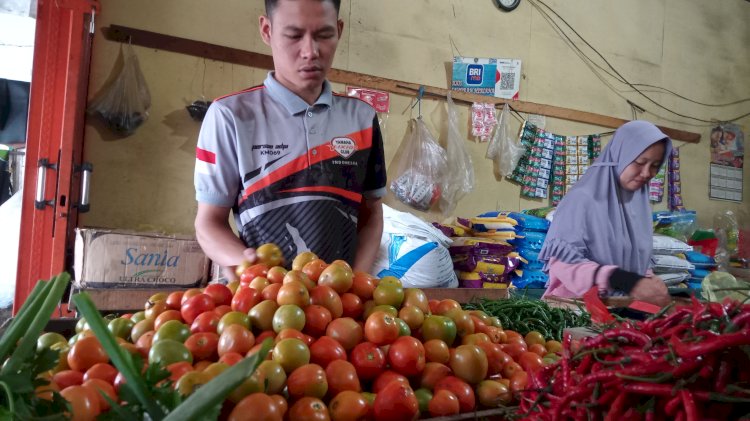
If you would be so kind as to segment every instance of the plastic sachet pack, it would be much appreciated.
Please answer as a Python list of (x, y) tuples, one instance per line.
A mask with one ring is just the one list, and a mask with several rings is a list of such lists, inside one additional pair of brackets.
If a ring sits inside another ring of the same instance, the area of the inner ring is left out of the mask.
[(422, 211), (427, 211), (438, 202), (442, 193), (443, 178), (447, 168), (447, 162), (446, 151), (436, 142), (422, 119), (411, 119), (408, 128), (408, 135), (391, 165), (396, 167), (396, 179), (391, 182), (390, 189), (399, 201), (415, 209)]
[(122, 48), (123, 66), (119, 73), (112, 83), (101, 91), (89, 105), (88, 112), (100, 118), (110, 130), (119, 135), (126, 136), (132, 135), (147, 119), (149, 115), (148, 111), (151, 105), (151, 96), (136, 55), (131, 45), (125, 44)]

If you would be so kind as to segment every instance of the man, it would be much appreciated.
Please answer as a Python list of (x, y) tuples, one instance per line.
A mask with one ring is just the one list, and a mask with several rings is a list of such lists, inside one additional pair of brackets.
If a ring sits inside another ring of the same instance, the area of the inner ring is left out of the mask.
[[(369, 272), (374, 262), (382, 233), (382, 198), (385, 194), (385, 170), (382, 139), (374, 109), (360, 100), (333, 94), (325, 75), (330, 70), (344, 22), (338, 18), (340, 0), (266, 0), (266, 14), (259, 19), (261, 38), (272, 50), (274, 66), (262, 85), (220, 98), (212, 103), (202, 125), (197, 148), (195, 183), (198, 208), (195, 224), (197, 238), (207, 255), (223, 267), (231, 268), (246, 260), (255, 261), (255, 248), (264, 243), (272, 242), (280, 246), (287, 263), (302, 251), (312, 251), (326, 261), (345, 259), (357, 270)], [(232, 211), (241, 238), (235, 236), (227, 220)]]

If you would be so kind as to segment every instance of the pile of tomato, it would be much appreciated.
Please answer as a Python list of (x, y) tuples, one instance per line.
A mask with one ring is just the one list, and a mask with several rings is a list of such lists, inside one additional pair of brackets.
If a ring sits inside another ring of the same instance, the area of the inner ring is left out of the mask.
[[(142, 355), (147, 364), (161, 364), (169, 370), (175, 389), (186, 396), (249, 354), (257, 353), (264, 338), (273, 338), (275, 344), (258, 369), (228, 396), (222, 416), (230, 420), (413, 420), (419, 417), (443, 416), (513, 404), (527, 383), (527, 373), (554, 362), (562, 346), (556, 341), (547, 341), (536, 331), (523, 337), (515, 331), (503, 330), (498, 320), (480, 311), (464, 311), (456, 300), (428, 300), (423, 290), (406, 288), (394, 276), (380, 279), (363, 272), (354, 272), (345, 261), (325, 262), (309, 251), (295, 257), (290, 270), (283, 268), (280, 253), (259, 253), (261, 262), (240, 268), (240, 279), (227, 285), (211, 284), (204, 288), (157, 294), (150, 298), (144, 311), (115, 318), (107, 325), (124, 349)], [(89, 419), (108, 409), (107, 401), (95, 391), (100, 389), (116, 401), (123, 379), (82, 319), (70, 340), (51, 332), (40, 337), (38, 345), (60, 351), (60, 365), (50, 373), (50, 388), (57, 390), (72, 403), (77, 419)]]

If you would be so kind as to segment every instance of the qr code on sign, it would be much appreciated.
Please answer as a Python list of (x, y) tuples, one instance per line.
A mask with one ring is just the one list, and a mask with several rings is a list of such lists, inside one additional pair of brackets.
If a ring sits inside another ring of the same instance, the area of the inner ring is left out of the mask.
[(501, 73), (500, 85), (500, 89), (507, 90), (509, 90), (514, 89), (515, 85), (515, 73), (506, 72), (505, 73)]

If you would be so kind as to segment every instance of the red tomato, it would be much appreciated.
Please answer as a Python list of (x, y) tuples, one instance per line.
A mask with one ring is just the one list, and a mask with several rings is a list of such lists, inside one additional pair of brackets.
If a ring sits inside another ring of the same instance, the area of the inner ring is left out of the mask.
[(176, 382), (186, 373), (191, 371), (195, 371), (193, 366), (189, 362), (185, 361), (181, 361), (170, 364), (166, 366), (166, 370), (170, 372), (170, 376), (169, 378), (172, 382)]
[(316, 364), (306, 364), (294, 369), (287, 378), (287, 390), (291, 399), (296, 400), (306, 396), (322, 399), (326, 395), (328, 388), (327, 378), (324, 369)]
[(72, 370), (61, 370), (53, 375), (52, 381), (59, 386), (60, 390), (66, 389), (68, 387), (82, 384), (84, 380), (84, 374), (78, 371)]
[(251, 331), (242, 326), (237, 324), (233, 324), (225, 327), (218, 341), (217, 347), (218, 355), (222, 356), (227, 353), (234, 352), (243, 355), (251, 349), (255, 343), (255, 338)]
[(529, 372), (534, 371), (542, 367), (543, 365), (542, 357), (536, 353), (528, 351), (521, 353), (518, 359), (518, 363), (523, 369), (525, 371)]
[(262, 343), (266, 338), (270, 338), (273, 339), (277, 336), (275, 332), (271, 330), (267, 330), (260, 333), (256, 338), (256, 343), (258, 344), (262, 344)]
[(507, 343), (500, 345), (502, 350), (509, 355), (514, 359), (519, 358), (521, 354), (527, 350), (525, 344), (521, 344), (517, 342)]
[(213, 312), (221, 317), (228, 313), (232, 311), (231, 307), (228, 305), (220, 305), (215, 308)]
[(475, 401), (475, 395), (472, 388), (469, 384), (455, 376), (447, 376), (438, 382), (435, 386), (435, 392), (445, 389), (456, 395), (459, 401), (460, 408), (460, 412), (468, 412), (473, 410), (476, 404)]
[(186, 323), (190, 324), (202, 313), (208, 311), (213, 311), (216, 307), (213, 300), (209, 295), (203, 294), (198, 294), (188, 299), (185, 303), (182, 304), (180, 311), (183, 319)]
[(502, 374), (504, 378), (510, 379), (516, 372), (523, 371), (523, 369), (518, 363), (514, 362), (506, 363), (503, 367)]
[(167, 303), (168, 308), (175, 310), (179, 310), (181, 306), (182, 296), (183, 298), (184, 291), (176, 291), (169, 294), (166, 300), (166, 305)]
[(480, 342), (477, 345), (483, 349), (487, 357), (488, 363), (488, 370), (487, 375), (489, 376), (501, 373), (503, 367), (506, 363), (514, 361), (507, 353), (503, 352), (500, 344)]
[(308, 334), (314, 337), (318, 337), (325, 334), (327, 326), (332, 320), (331, 312), (326, 308), (322, 306), (313, 304), (308, 306), (304, 309), (305, 319), (304, 333)]
[(217, 327), (221, 317), (215, 312), (210, 311), (199, 314), (192, 323), (190, 329), (192, 333), (206, 332), (215, 333), (217, 332)]
[(274, 339), (274, 342), (277, 343), (283, 339), (292, 338), (299, 339), (310, 347), (311, 343), (307, 343), (306, 335), (299, 331), (291, 328), (287, 328), (282, 330), (278, 333)]
[(364, 333), (367, 340), (378, 345), (384, 345), (392, 343), (399, 337), (399, 325), (395, 317), (381, 311), (375, 311), (367, 319), (365, 323)]
[(218, 361), (226, 364), (230, 366), (231, 366), (242, 360), (244, 358), (243, 355), (236, 352), (227, 352), (220, 357)]
[(396, 382), (392, 382), (377, 394), (374, 404), (374, 412), (376, 420), (401, 421), (413, 421), (419, 416), (419, 407), (417, 399), (413, 391), (409, 385)]
[(355, 271), (354, 273), (352, 286), (350, 291), (360, 297), (363, 302), (372, 299), (373, 293), (377, 283), (377, 278), (367, 273), (359, 271)]
[(100, 409), (103, 411), (109, 410), (110, 406), (109, 402), (104, 397), (102, 393), (106, 394), (113, 401), (117, 402), (118, 398), (112, 384), (101, 379), (95, 378), (84, 381), (82, 386), (91, 390), (97, 397)]
[(430, 339), (423, 344), (425, 350), (426, 360), (432, 362), (437, 362), (443, 364), (447, 364), (450, 359), (450, 354), (448, 345), (442, 340), (438, 339)]
[(258, 263), (245, 268), (240, 277), (240, 285), (245, 287), (249, 286), (250, 282), (257, 277), (266, 277), (269, 270), (268, 266), (264, 264)]
[(346, 390), (336, 395), (330, 402), (328, 406), (330, 413), (331, 421), (358, 421), (368, 419), (367, 415), (370, 411), (369, 405), (366, 399), (360, 393), (349, 390)]
[(379, 374), (374, 381), (372, 385), (372, 389), (373, 393), (379, 394), (386, 386), (394, 382), (400, 383), (404, 384), (408, 386), (410, 381), (404, 376), (391, 370), (386, 370)]
[(386, 360), (384, 352), (376, 345), (370, 342), (364, 342), (355, 346), (350, 352), (349, 359), (355, 368), (359, 378), (363, 380), (369, 380), (374, 378), (386, 368)]
[(451, 357), (450, 366), (455, 376), (460, 378), (473, 385), (479, 383), (487, 377), (488, 367), (488, 360), (484, 351), (478, 345), (461, 345), (456, 348)]
[(280, 266), (275, 266), (270, 268), (266, 275), (266, 277), (271, 283), (275, 283), (282, 284), (284, 276), (289, 272), (284, 267)]
[(342, 318), (334, 319), (327, 327), (326, 332), (326, 336), (329, 336), (336, 340), (348, 351), (352, 349), (363, 340), (363, 328), (352, 318)]
[(101, 410), (98, 397), (94, 389), (78, 385), (63, 388), (60, 393), (70, 404), (72, 409), (73, 421), (85, 421), (94, 420)]
[(168, 321), (172, 320), (176, 320), (182, 323), (182, 319), (181, 314), (179, 310), (169, 309), (159, 314), (154, 320), (153, 330), (158, 330), (162, 325)]
[(534, 344), (529, 346), (528, 351), (532, 352), (540, 356), (545, 356), (548, 352), (544, 344)]
[(329, 265), (321, 259), (314, 259), (309, 262), (303, 266), (302, 271), (310, 280), (316, 283), (324, 269)]
[(425, 364), (424, 369), (421, 374), (420, 387), (430, 390), (433, 390), (436, 384), (441, 380), (451, 374), (451, 369), (447, 366), (443, 364), (435, 362), (429, 362)]
[(276, 402), (273, 398), (264, 393), (252, 393), (245, 397), (236, 404), (229, 415), (226, 421), (245, 421), (249, 420), (268, 421), (282, 421), (284, 414), (281, 407)]
[(342, 360), (346, 361), (347, 356), (346, 351), (340, 343), (334, 339), (328, 336), (323, 336), (318, 339), (309, 347), (311, 362), (319, 365), (325, 369), (332, 361), (338, 360)]
[(328, 396), (332, 396), (334, 397), (344, 391), (348, 391), (361, 392), (361, 386), (355, 367), (351, 363), (345, 360), (334, 360), (325, 369), (326, 376), (328, 383)]
[(71, 347), (68, 353), (67, 358), (68, 366), (72, 369), (77, 371), (84, 372), (93, 366), (98, 363), (108, 363), (109, 358), (97, 338), (93, 336), (79, 338)]
[(390, 346), (388, 353), (388, 361), (392, 369), (408, 377), (418, 375), (423, 371), (426, 362), (425, 357), (425, 350), (421, 342), (415, 338), (410, 336), (401, 336), (394, 341)]
[(263, 300), (269, 300), (276, 301), (280, 290), (283, 284), (280, 283), (272, 283), (267, 286), (262, 290), (261, 295)]
[(90, 379), (97, 378), (103, 380), (111, 384), (113, 384), (118, 371), (115, 367), (107, 363), (97, 363), (91, 367), (84, 373), (83, 378), (83, 382)]
[(528, 376), (526, 372), (521, 371), (517, 371), (511, 376), (510, 381), (510, 388), (511, 392), (516, 393), (525, 389), (528, 381)]
[(210, 332), (200, 332), (191, 335), (185, 342), (185, 345), (191, 353), (195, 361), (210, 359), (215, 359), (217, 355), (219, 337), (216, 333)]
[(442, 389), (434, 393), (433, 397), (429, 402), (428, 409), (432, 417), (451, 416), (459, 414), (460, 410), (459, 400), (453, 393), (445, 389)]
[(311, 304), (320, 305), (328, 309), (331, 313), (333, 319), (337, 319), (343, 316), (343, 305), (340, 297), (336, 291), (328, 286), (320, 285), (313, 288), (310, 292), (310, 300)]
[(255, 289), (241, 286), (234, 295), (231, 301), (231, 306), (232, 310), (247, 313), (256, 305), (260, 303), (263, 299), (261, 293)]
[(352, 318), (357, 319), (363, 314), (364, 310), (364, 305), (362, 299), (358, 296), (350, 292), (348, 292), (341, 295), (341, 299), (343, 308), (343, 316)]
[(217, 307), (223, 305), (230, 305), (233, 297), (231, 290), (227, 286), (217, 283), (210, 284), (205, 287), (203, 293), (211, 296), (214, 302)]
[(437, 310), (439, 303), (440, 305), (440, 300), (433, 299), (429, 299), (428, 302), (429, 309), (431, 314), (437, 314)]
[[(189, 289), (184, 291), (182, 297), (180, 301), (180, 308), (182, 304), (183, 304), (190, 298), (201, 293), (201, 290), (197, 288), (191, 288)], [(179, 308), (176, 309), (179, 310)]]

